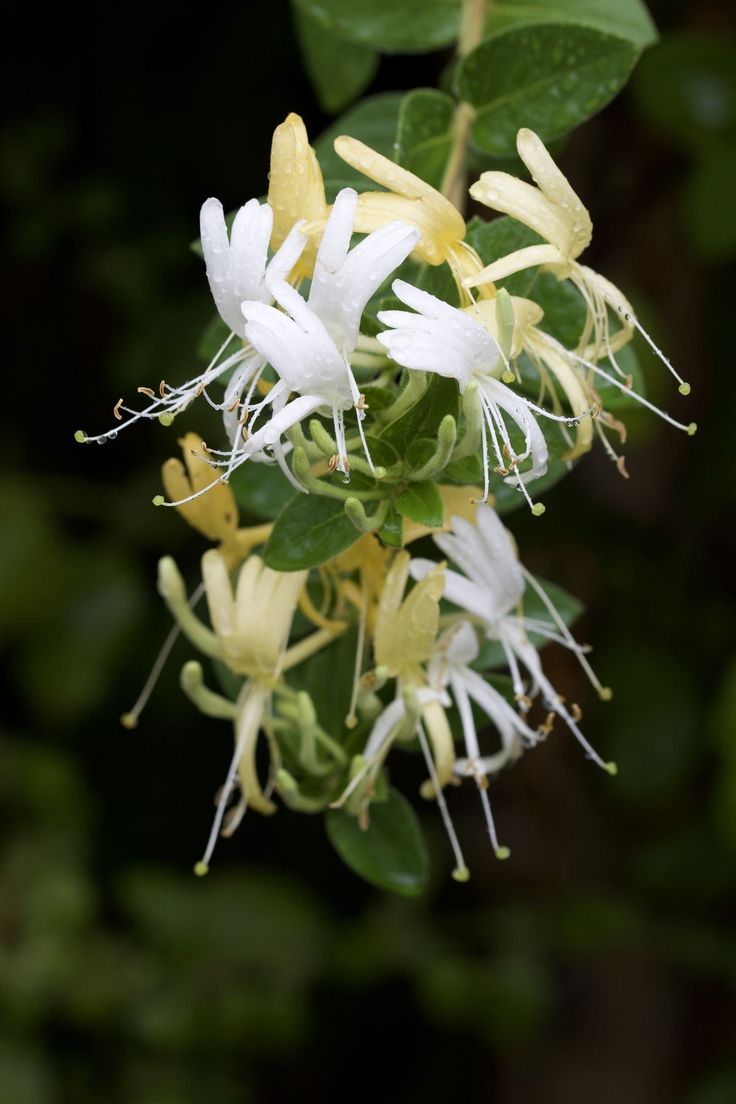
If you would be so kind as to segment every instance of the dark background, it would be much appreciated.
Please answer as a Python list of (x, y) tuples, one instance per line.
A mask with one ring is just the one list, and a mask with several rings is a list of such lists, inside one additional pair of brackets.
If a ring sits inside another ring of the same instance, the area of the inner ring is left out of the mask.
[[(616, 691), (610, 706), (596, 703), (567, 654), (546, 653), (552, 679), (585, 706), (586, 733), (621, 770), (614, 782), (596, 772), (560, 733), (494, 786), (494, 810), (514, 858), (494, 863), (471, 792), (453, 792), (452, 807), (474, 877), (466, 888), (448, 881), (450, 858), (433, 809), (424, 811), (435, 866), (431, 892), (418, 903), (386, 897), (355, 879), (331, 852), (318, 817), (248, 818), (203, 883), (192, 877), (230, 749), (228, 731), (192, 712), (177, 690), (177, 671), (190, 652), (180, 645), (138, 730), (125, 732), (116, 720), (133, 702), (168, 626), (154, 583), (156, 558), (170, 551), (193, 579), (202, 545), (173, 513), (148, 506), (177, 433), (146, 425), (104, 448), (75, 446), (72, 431), (106, 429), (114, 400), (139, 384), (186, 377), (211, 307), (200, 261), (188, 251), (203, 198), (217, 194), (228, 210), (265, 190), (271, 130), (292, 109), (301, 113), (314, 137), (325, 124), (302, 71), (287, 5), (191, 10), (165, 3), (97, 13), (16, 11), (2, 66), (7, 106), (0, 151), (6, 261), (0, 498), (0, 645), (7, 681), (0, 758), (0, 1104), (174, 1104), (347, 1099), (543, 1101), (547, 1104), (729, 1104), (736, 1099), (736, 908), (736, 649), (733, 638), (733, 352), (736, 132), (733, 5), (722, 2), (653, 4), (664, 42), (646, 55), (629, 89), (567, 143), (561, 161), (594, 215), (595, 238), (586, 260), (622, 286), (693, 389), (681, 400), (661, 366), (644, 356), (650, 396), (701, 429), (692, 441), (647, 415), (629, 419), (628, 482), (596, 451), (549, 498), (543, 520), (515, 514), (511, 523), (528, 565), (583, 598), (588, 608), (577, 635), (594, 643), (596, 670)], [(434, 84), (447, 58), (385, 59), (372, 91)], [(412, 794), (422, 774), (409, 759), (395, 769), (400, 785)]]

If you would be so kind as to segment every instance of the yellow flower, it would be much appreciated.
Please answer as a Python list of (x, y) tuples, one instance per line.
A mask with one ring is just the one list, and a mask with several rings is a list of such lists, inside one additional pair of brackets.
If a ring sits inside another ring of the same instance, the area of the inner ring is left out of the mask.
[(297, 277), (310, 275), (313, 269), (319, 240), (318, 234), (327, 218), (331, 209), (326, 200), (322, 173), (315, 153), (310, 145), (303, 121), (299, 115), (292, 113), (274, 130), (271, 151), (268, 198), (274, 216), (271, 246), (274, 250), (281, 245), (296, 222), (306, 220), (307, 224), (303, 229), (311, 238), (294, 270)]
[[(269, 536), (272, 526), (268, 524), (242, 529), (238, 528), (238, 508), (233, 492), (227, 484), (215, 479), (205, 443), (197, 433), (189, 432), (178, 441), (185, 461), (172, 457), (162, 465), (162, 481), (169, 500), (191, 499), (175, 507), (187, 523), (208, 539), (219, 542), (220, 550), (231, 567), (246, 556), (253, 547), (264, 542)], [(206, 494), (200, 493), (210, 486)]]
[(356, 139), (348, 136), (340, 136), (334, 142), (335, 151), (347, 163), (387, 190), (375, 192), (363, 192), (359, 196), (355, 227), (357, 232), (368, 233), (395, 220), (401, 220), (417, 226), (422, 236), (412, 256), (431, 265), (449, 264), (465, 302), (470, 301), (463, 280), (482, 270), (482, 263), (475, 252), (465, 241), (466, 226), (462, 215), (446, 197), (420, 178)]

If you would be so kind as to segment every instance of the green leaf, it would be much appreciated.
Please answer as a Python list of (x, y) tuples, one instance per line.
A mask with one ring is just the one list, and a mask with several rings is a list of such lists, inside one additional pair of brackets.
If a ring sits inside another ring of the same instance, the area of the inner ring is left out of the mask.
[(515, 25), (542, 22), (571, 23), (585, 26), (626, 39), (640, 46), (648, 46), (657, 41), (657, 32), (646, 6), (639, 0), (573, 0), (493, 0), (485, 24), (486, 37), (504, 28)]
[(449, 95), (430, 89), (416, 89), (405, 96), (401, 104), (398, 119), (396, 139), (398, 163), (436, 188), (441, 187), (453, 140), (452, 129), (455, 107), (455, 102)]
[(544, 316), (538, 328), (547, 332), (568, 349), (576, 349), (585, 323), (587, 313), (585, 304), (578, 290), (568, 280), (560, 281), (551, 273), (539, 273), (534, 283), (533, 300), (544, 310)]
[(371, 82), (378, 68), (379, 58), (376, 52), (364, 46), (348, 41), (321, 24), (306, 5), (300, 6), (292, 0), (297, 34), (303, 55), (305, 68), (321, 107), (330, 114), (340, 111), (359, 96)]
[(444, 521), (444, 509), (442, 499), (436, 484), (430, 480), (412, 483), (395, 498), (394, 502), (398, 510), (405, 516), (419, 524), (432, 528), (440, 528)]
[(239, 506), (256, 519), (271, 520), (279, 513), (294, 494), (294, 489), (278, 466), (261, 463), (255, 463), (251, 461), (240, 465), (230, 477), (229, 482)]
[(343, 723), (350, 709), (357, 645), (357, 629), (352, 628), (341, 635), (332, 643), (305, 662), (292, 669), (288, 677), (290, 688), (297, 691), (306, 691), (310, 695), (317, 711), (319, 723), (333, 738), (342, 743), (356, 730), (348, 731)]
[(531, 127), (545, 142), (561, 136), (605, 106), (622, 89), (640, 52), (631, 42), (588, 28), (567, 24), (532, 24), (510, 28), (488, 39), (466, 57), (456, 71), (457, 96), (475, 106), (477, 114), (472, 130), (472, 139), (481, 150), (496, 155), (514, 155), (517, 130), (521, 127)]
[(403, 546), (403, 519), (401, 514), (392, 503), (389, 509), (383, 525), (377, 534), (383, 542), (391, 547), (395, 547), (401, 549)]
[(458, 386), (456, 380), (434, 375), (421, 399), (416, 403), (401, 417), (385, 428), (380, 436), (394, 446), (401, 455), (405, 453), (410, 443), (419, 438), (436, 436), (440, 423), (446, 414), (451, 414), (457, 418), (458, 404)]
[(264, 551), (264, 560), (270, 568), (280, 571), (293, 571), (318, 566), (343, 551), (359, 539), (360, 533), (345, 514), (342, 501), (329, 498), (298, 493), (291, 498), (277, 518), (272, 532)]
[[(585, 611), (581, 601), (556, 584), (537, 577), (537, 581), (550, 599), (560, 615), (565, 625), (569, 626)], [(477, 658), (473, 663), (473, 667), (482, 670), (491, 667), (506, 666), (507, 660), (502, 645), (497, 641), (487, 640), (482, 644)], [(547, 621), (551, 621), (550, 615), (542, 599), (531, 586), (527, 586), (523, 598), (523, 610), (526, 617)], [(531, 632), (527, 635), (534, 646), (540, 648), (549, 642), (543, 637)]]
[(386, 53), (415, 53), (438, 49), (451, 43), (458, 34), (460, 19), (460, 0), (294, 0), (300, 10), (310, 13), (320, 26), (340, 37), (371, 47)]
[(701, 151), (724, 139), (736, 139), (736, 45), (730, 39), (700, 32), (682, 32), (669, 37), (645, 59), (633, 83), (633, 90), (640, 109), (650, 123), (686, 148)]
[(336, 137), (346, 134), (363, 142), (390, 159), (394, 159), (395, 151), (394, 147), (399, 111), (404, 96), (400, 93), (386, 93), (367, 98), (344, 114), (321, 134), (314, 146), (325, 180), (338, 181), (340, 187), (354, 187), (358, 192), (376, 189), (376, 184), (341, 160), (334, 151), (333, 144)]
[(367, 830), (363, 831), (355, 818), (340, 810), (330, 810), (326, 815), (326, 830), (331, 843), (345, 864), (358, 875), (374, 885), (407, 897), (419, 896), (426, 887), (429, 874), (429, 858), (420, 825), (414, 809), (399, 792), (391, 788), (385, 802), (372, 804), (370, 808), (370, 821)]

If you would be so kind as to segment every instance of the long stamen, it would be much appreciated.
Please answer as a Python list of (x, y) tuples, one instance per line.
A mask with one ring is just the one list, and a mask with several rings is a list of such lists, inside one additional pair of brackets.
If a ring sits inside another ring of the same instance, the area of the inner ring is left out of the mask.
[(617, 308), (625, 320), (634, 326), (644, 339), (655, 354), (666, 367), (677, 381), (679, 385), (678, 389), (681, 394), (685, 396), (689, 394), (691, 389), (690, 384), (683, 380), (673, 366), (670, 361), (656, 344), (635, 316), (622, 308)]
[[(132, 708), (121, 716), (121, 724), (128, 729), (136, 728), (140, 717), (149, 700), (165, 666), (174, 644), (181, 632), (180, 625), (174, 624), (165, 639), (153, 664), (150, 672)], [(200, 583), (198, 587), (194, 590), (188, 600), (189, 608), (194, 608), (204, 594), (204, 583)]]
[[(480, 755), (470, 702), (462, 684), (458, 678), (452, 677), (451, 682), (454, 696), (459, 712), (469, 760), (471, 765), (477, 763)], [(507, 859), (510, 855), (510, 850), (506, 847), (499, 844), (494, 821), (487, 792), (487, 781), (485, 777), (476, 766), (473, 772), (485, 816), (487, 829), (492, 846), (497, 859), (502, 860)]]
[(565, 639), (566, 644), (576, 655), (580, 664), (590, 681), (597, 691), (602, 700), (610, 700), (612, 693), (611, 689), (602, 685), (585, 656), (581, 647), (571, 633), (551, 600), (543, 588), (524, 565), (520, 563), (519, 565), (526, 581), (541, 599)]
[(654, 413), (675, 428), (685, 431), (690, 437), (697, 431), (697, 425), (693, 422), (686, 424), (677, 421), (666, 412), (632, 389), (621, 383), (604, 370), (595, 364), (578, 356), (572, 352), (568, 352), (568, 356), (591, 370), (624, 393)]
[(465, 861), (439, 778), (423, 724), (419, 722), (417, 730), (419, 742), (433, 787), (437, 803), (453, 853), (455, 861), (455, 868), (452, 873), (453, 878), (457, 881), (463, 882), (469, 879), (470, 873)]
[[(227, 774), (225, 783), (222, 788), (205, 850), (202, 859), (195, 864), (194, 871), (196, 875), (203, 876), (208, 873), (210, 861), (215, 848), (229, 798), (234, 787), (238, 766), (249, 732), (248, 726), (244, 726), (243, 730), (236, 744)], [(243, 803), (247, 808), (247, 799), (243, 798)], [(246, 812), (244, 807), (242, 816)]]
[(361, 593), (361, 601), (354, 667), (352, 691), (348, 713), (345, 719), (345, 724), (350, 730), (357, 725), (358, 719), (356, 713), (357, 702), (360, 688), (361, 670), (363, 658), (367, 615), (367, 595), (364, 587)]
[[(143, 419), (160, 418), (173, 416), (201, 393), (207, 385), (246, 356), (249, 350), (241, 349), (221, 363), (217, 363), (224, 350), (235, 335), (231, 333), (203, 373), (175, 389), (162, 382), (159, 398), (153, 398), (146, 410), (137, 411), (116, 403), (116, 411), (124, 410), (130, 417), (102, 435), (90, 436), (80, 430), (76, 431), (75, 438), (78, 442), (85, 443), (102, 442), (115, 439), (120, 431)], [(149, 389), (138, 388), (142, 393), (150, 394)]]

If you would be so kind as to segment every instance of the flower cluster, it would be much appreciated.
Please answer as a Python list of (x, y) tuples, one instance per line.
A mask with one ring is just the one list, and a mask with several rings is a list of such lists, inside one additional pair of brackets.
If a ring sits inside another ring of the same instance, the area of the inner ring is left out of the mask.
[[(182, 689), (204, 714), (233, 722), (234, 752), (199, 873), (207, 869), (218, 833), (230, 834), (248, 808), (270, 815), (276, 798), (299, 812), (339, 809), (368, 829), (371, 805), (387, 798), (386, 760), (395, 745), (421, 751), (429, 774), (421, 792), (437, 801), (455, 853), (455, 877), (468, 875), (444, 796), (446, 784), (469, 777), (477, 786), (494, 852), (504, 859), (491, 812), (487, 783), (557, 727), (566, 728), (591, 759), (612, 774), (581, 732), (579, 707), (567, 705), (545, 673), (537, 646), (552, 640), (573, 652), (602, 698), (608, 697), (545, 587), (524, 568), (497, 512), (524, 501), (537, 517), (544, 510), (534, 485), (580, 458), (598, 436), (624, 475), (627, 469), (610, 436), (626, 437), (623, 424), (606, 405), (613, 395), (644, 405), (689, 434), (696, 429), (659, 410), (635, 389), (626, 350), (638, 330), (688, 394), (689, 389), (643, 330), (629, 302), (613, 284), (578, 260), (591, 240), (592, 223), (585, 207), (534, 132), (520, 129), (516, 146), (533, 184), (501, 172), (485, 172), (469, 189), (476, 203), (507, 217), (510, 239), (522, 244), (499, 257), (447, 198), (409, 171), (349, 136), (338, 137), (334, 150), (363, 183), (337, 190), (333, 202), (300, 118), (291, 114), (274, 133), (267, 202), (250, 199), (229, 222), (216, 198), (202, 205), (200, 242), (223, 341), (203, 371), (182, 384), (138, 389), (148, 402), (140, 409), (116, 402), (113, 429), (94, 438), (78, 431), (78, 441), (104, 441), (144, 418), (170, 425), (200, 398), (222, 418), (223, 447), (210, 448), (192, 431), (182, 438), (183, 461), (168, 460), (156, 504), (171, 506), (215, 546), (202, 557), (202, 583), (189, 595), (173, 559), (161, 559), (158, 587), (183, 635), (227, 676), (228, 694), (207, 688), (199, 660), (184, 664)], [(317, 659), (350, 652), (352, 672), (343, 717), (324, 719), (325, 702), (306, 690)], [(240, 529), (236, 492), (274, 476), (295, 492), (275, 521)], [(558, 283), (583, 312), (577, 341), (564, 342), (544, 312)], [(503, 282), (526, 272), (527, 298), (510, 294)], [(125, 720), (135, 724), (149, 688)], [(203, 595), (209, 610), (207, 622), (195, 610)], [(429, 559), (430, 535), (443, 559)], [(408, 551), (420, 539), (425, 541), (424, 556)]]

